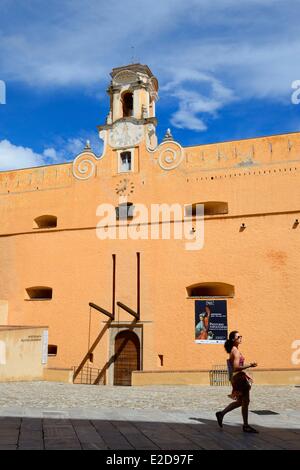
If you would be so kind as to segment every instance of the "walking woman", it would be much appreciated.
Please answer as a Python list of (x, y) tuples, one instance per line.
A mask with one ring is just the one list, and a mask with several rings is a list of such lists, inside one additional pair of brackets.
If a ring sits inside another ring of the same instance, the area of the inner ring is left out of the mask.
[(242, 407), (243, 425), (243, 432), (258, 433), (256, 429), (248, 425), (248, 409), (250, 400), (249, 396), (252, 382), (252, 379), (246, 374), (245, 369), (257, 367), (257, 363), (244, 364), (244, 358), (240, 352), (239, 347), (243, 338), (239, 334), (237, 330), (230, 333), (229, 338), (225, 343), (224, 347), (229, 355), (229, 358), (227, 362), (228, 366), (229, 374), (232, 386), (232, 394), (229, 396), (235, 400), (222, 411), (217, 412), (216, 415), (218, 423), (221, 428), (223, 427), (223, 417), (229, 412), (239, 407)]

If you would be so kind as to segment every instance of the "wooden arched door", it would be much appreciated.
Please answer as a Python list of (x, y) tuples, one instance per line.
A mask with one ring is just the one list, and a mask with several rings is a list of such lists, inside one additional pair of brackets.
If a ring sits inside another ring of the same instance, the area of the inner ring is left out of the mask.
[(114, 373), (114, 385), (118, 385), (131, 386), (131, 375), (132, 371), (136, 370), (140, 370), (140, 342), (138, 336), (133, 332), (129, 330), (126, 330), (121, 332), (116, 336), (115, 341), (115, 350)]

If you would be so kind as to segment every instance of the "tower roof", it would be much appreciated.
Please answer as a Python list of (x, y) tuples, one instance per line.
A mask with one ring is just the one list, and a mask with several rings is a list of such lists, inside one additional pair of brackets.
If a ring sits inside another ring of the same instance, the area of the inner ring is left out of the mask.
[(120, 71), (125, 70), (130, 70), (133, 72), (140, 72), (145, 74), (149, 76), (149, 78), (153, 77), (153, 74), (150, 69), (147, 65), (143, 65), (138, 63), (134, 64), (131, 64), (115, 68), (113, 68), (111, 73), (110, 74), (113, 79)]

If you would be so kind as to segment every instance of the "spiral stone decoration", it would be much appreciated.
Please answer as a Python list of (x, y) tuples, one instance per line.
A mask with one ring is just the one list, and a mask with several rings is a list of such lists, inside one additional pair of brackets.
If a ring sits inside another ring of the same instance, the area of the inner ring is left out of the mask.
[(174, 169), (179, 166), (182, 161), (184, 157), (184, 153), (183, 149), (180, 144), (174, 141), (170, 142), (163, 143), (159, 146), (160, 154), (159, 152), (158, 162), (161, 168), (165, 170), (170, 170)]
[(92, 154), (90, 154), (85, 153), (77, 156), (73, 162), (72, 173), (73, 171), (73, 176), (77, 179), (82, 180), (86, 180), (94, 176), (96, 169), (95, 158), (97, 157)]

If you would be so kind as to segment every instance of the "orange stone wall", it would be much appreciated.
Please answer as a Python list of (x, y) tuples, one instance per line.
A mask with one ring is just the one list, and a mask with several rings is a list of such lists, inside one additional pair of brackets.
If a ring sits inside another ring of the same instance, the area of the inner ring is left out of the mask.
[[(141, 252), (141, 309), (143, 370), (208, 370), (213, 364), (224, 363), (226, 358), (222, 345), (194, 344), (194, 300), (187, 298), (186, 286), (203, 282), (224, 282), (235, 286), (235, 296), (227, 300), (229, 330), (238, 329), (243, 336), (242, 352), (248, 360), (258, 361), (260, 368), (295, 368), (291, 361), (293, 340), (300, 339), (300, 289), (300, 227), (293, 228), (295, 219), (300, 219), (300, 133), (184, 148), (184, 160), (173, 170), (163, 170), (158, 163), (160, 150), (150, 153), (143, 142), (135, 148), (135, 171), (127, 174), (117, 174), (117, 153), (107, 145), (102, 158), (98, 160), (87, 149), (83, 156), (95, 163), (95, 171), (88, 180), (74, 178), (72, 163), (0, 173), (0, 300), (8, 301), (8, 324), (13, 325), (49, 325), (49, 344), (58, 345), (58, 356), (49, 358), (48, 367), (71, 367), (79, 364), (93, 341), (105, 326), (106, 317), (87, 306), (91, 302), (112, 311), (112, 254), (116, 254), (116, 299), (136, 310), (136, 253)], [(188, 204), (209, 201), (223, 201), (228, 203), (228, 214), (205, 217), (205, 246), (199, 251), (186, 251), (184, 240), (98, 240), (95, 229), (100, 218), (96, 215), (98, 205), (106, 202), (118, 206), (117, 184), (126, 177), (134, 184), (134, 190), (127, 200), (135, 204), (170, 203)], [(94, 367), (102, 368), (109, 359), (109, 330), (107, 330), (94, 353)], [(25, 289), (32, 286), (48, 286), (53, 288), (53, 299), (40, 301), (28, 300)], [(55, 229), (34, 229), (34, 219), (43, 214), (57, 215), (58, 223)], [(133, 317), (116, 306), (116, 322), (132, 322)], [(164, 355), (164, 367), (159, 365), (158, 355)], [(89, 318), (91, 314), (91, 326), (89, 338)], [(240, 232), (242, 222), (247, 228)]]

